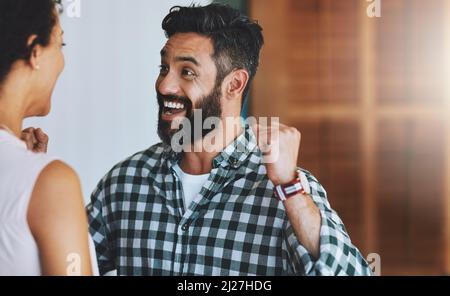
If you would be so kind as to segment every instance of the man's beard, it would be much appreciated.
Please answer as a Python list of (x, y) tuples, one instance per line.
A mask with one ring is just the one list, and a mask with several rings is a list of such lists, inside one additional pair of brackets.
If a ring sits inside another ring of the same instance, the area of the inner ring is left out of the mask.
[[(210, 94), (204, 97), (193, 107), (191, 100), (187, 97), (173, 96), (165, 96), (157, 91), (157, 97), (159, 106), (158, 129), (158, 135), (164, 144), (171, 145), (172, 138), (176, 133), (180, 131), (180, 128), (172, 129), (172, 121), (166, 121), (161, 118), (164, 108), (164, 100), (177, 100), (183, 102), (186, 110), (186, 118), (189, 122), (191, 127), (190, 136), (191, 143), (204, 138), (208, 134), (216, 128), (204, 128), (204, 123), (207, 118), (214, 117), (220, 119), (221, 117), (222, 111), (220, 103), (221, 93), (221, 86), (217, 82)], [(196, 126), (195, 122), (199, 123), (199, 120), (195, 120), (195, 116), (200, 116), (199, 112), (194, 112), (194, 110), (202, 110), (201, 114), (202, 118), (201, 123), (201, 127)], [(198, 129), (201, 129), (201, 133), (193, 132)], [(184, 145), (189, 143), (180, 143)]]

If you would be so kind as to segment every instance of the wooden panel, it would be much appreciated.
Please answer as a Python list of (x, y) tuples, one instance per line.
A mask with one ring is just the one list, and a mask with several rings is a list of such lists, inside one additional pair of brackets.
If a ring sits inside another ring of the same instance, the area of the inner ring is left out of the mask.
[(377, 52), (376, 75), (380, 78), (376, 81), (378, 100), (381, 104), (402, 104), (406, 103), (425, 104), (444, 104), (444, 97), (445, 77), (444, 72), (445, 68), (442, 63), (446, 56), (444, 33), (445, 23), (443, 1), (401, 0), (383, 1), (383, 14), (381, 19), (377, 21), (377, 35), (375, 44)]
[(330, 202), (345, 222), (347, 229), (351, 235), (353, 241), (359, 245), (363, 243), (364, 237), (364, 223), (362, 209), (361, 164), (360, 136), (359, 125), (356, 121), (350, 120), (335, 121), (325, 120), (302, 120), (291, 124), (302, 131), (302, 136), (301, 153), (299, 161), (299, 166), (304, 167), (318, 178), (327, 191)]
[(291, 41), (289, 45), (293, 50), (289, 50), (285, 57), (287, 65), (302, 65), (297, 67), (288, 67), (287, 71), (289, 79), (287, 86), (290, 90), (287, 100), (292, 104), (301, 102), (320, 103), (333, 103), (356, 102), (358, 98), (358, 67), (357, 42), (358, 36), (357, 17), (355, 13), (356, 1), (325, 1), (308, 0), (304, 1), (288, 1), (287, 7), (292, 18), (284, 18), (284, 28), (290, 28), (286, 30), (286, 38)]
[(444, 133), (443, 121), (405, 120), (392, 119), (379, 122), (377, 147), (376, 190), (378, 209), (379, 248), (383, 258), (385, 274), (402, 268), (434, 270), (434, 274), (442, 273), (443, 243), (443, 229), (442, 224), (444, 211), (441, 206), (443, 202), (442, 189), (444, 184), (441, 177), (444, 173), (445, 165), (442, 161), (445, 155), (444, 146), (445, 137), (435, 137)]
[(445, 237), (450, 231), (450, 149), (450, 59), (448, 55), (450, 40), (448, 21), (450, 13), (449, 1), (396, 0), (382, 1), (382, 18), (369, 19), (366, 15), (367, 2), (356, 0), (341, 1), (325, 0), (250, 0), (250, 14), (262, 24), (266, 40), (260, 69), (255, 80), (251, 113), (256, 116), (269, 115), (279, 116), (282, 122), (296, 126), (303, 133), (299, 164), (316, 175), (327, 191), (331, 203), (343, 219), (354, 242), (366, 255), (373, 252), (380, 253), (382, 261), (382, 274), (439, 274), (450, 271), (450, 239)]
[[(261, 67), (255, 84), (253, 97), (258, 99), (253, 102), (252, 110), (257, 113), (263, 115), (274, 112), (282, 114), (287, 105), (303, 103), (314, 104), (355, 104), (359, 99), (359, 64), (358, 46), (359, 30), (357, 25), (358, 15), (356, 8), (360, 5), (358, 0), (337, 1), (327, 0), (308, 0), (300, 1), (290, 0), (280, 1), (275, 5), (269, 0), (262, 0), (250, 5), (252, 13), (259, 22), (263, 25), (266, 43), (263, 49)], [(283, 98), (282, 103), (269, 111), (264, 103), (279, 97)], [(273, 92), (274, 84), (279, 92)], [(267, 7), (271, 7), (269, 15), (267, 11)], [(268, 56), (271, 61), (267, 64)]]

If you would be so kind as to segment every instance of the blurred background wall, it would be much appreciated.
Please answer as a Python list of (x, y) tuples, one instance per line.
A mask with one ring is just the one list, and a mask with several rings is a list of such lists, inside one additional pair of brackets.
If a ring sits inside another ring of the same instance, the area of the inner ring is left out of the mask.
[(381, 274), (449, 274), (450, 264), (449, 258), (450, 166), (450, 99), (449, 84), (450, 0), (381, 0), (381, 17), (369, 18), (366, 12), (371, 3), (364, 0), (249, 0), (248, 7), (249, 14), (263, 26), (266, 42), (262, 55), (261, 67), (254, 85), (250, 111), (253, 115), (280, 116), (282, 122), (297, 127), (302, 133), (299, 165), (311, 171), (326, 188), (331, 204), (338, 212), (344, 221), (352, 239), (365, 255), (373, 252), (381, 255)]
[[(450, 0), (381, 0), (381, 18), (369, 18), (366, 12), (370, 3), (365, 0), (219, 0), (246, 12), (263, 26), (266, 43), (262, 53), (261, 67), (256, 77), (248, 107), (248, 114), (259, 116), (279, 116), (284, 123), (295, 126), (303, 133), (299, 164), (313, 173), (326, 188), (330, 202), (343, 219), (353, 241), (366, 256), (370, 253), (381, 254), (381, 274), (450, 274), (450, 110)], [(69, 18), (63, 13), (62, 21), (66, 35), (66, 68), (55, 90), (52, 113), (48, 118), (28, 120), (26, 126), (42, 126), (51, 136), (49, 152), (62, 157), (80, 173), (86, 199), (100, 178), (118, 161), (159, 141), (156, 133), (157, 111), (154, 84), (158, 72), (159, 52), (165, 41), (160, 23), (172, 5), (190, 5), (191, 0), (131, 0), (82, 0), (81, 18)], [(203, 5), (211, 1), (194, 1)]]

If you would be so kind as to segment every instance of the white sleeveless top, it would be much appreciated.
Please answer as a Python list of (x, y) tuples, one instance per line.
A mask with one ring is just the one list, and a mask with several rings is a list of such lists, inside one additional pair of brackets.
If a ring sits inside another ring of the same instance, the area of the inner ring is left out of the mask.
[[(26, 144), (5, 130), (0, 129), (0, 276), (8, 275), (12, 276), (17, 275), (26, 276), (41, 275), (41, 272), (38, 248), (29, 228), (27, 217), (28, 206), (36, 180), (41, 172), (48, 164), (57, 159), (42, 153), (34, 153), (27, 150)], [(92, 243), (90, 238), (91, 258), (94, 274), (98, 274), (98, 268), (96, 262)]]

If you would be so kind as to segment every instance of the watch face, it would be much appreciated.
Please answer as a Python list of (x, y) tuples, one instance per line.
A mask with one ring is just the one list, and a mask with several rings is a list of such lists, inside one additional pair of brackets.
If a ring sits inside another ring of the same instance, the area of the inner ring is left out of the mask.
[(304, 191), (308, 194), (312, 193), (311, 192), (311, 189), (309, 183), (309, 182), (305, 174), (301, 171), (299, 175), (300, 175), (300, 181), (303, 187)]

